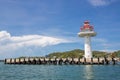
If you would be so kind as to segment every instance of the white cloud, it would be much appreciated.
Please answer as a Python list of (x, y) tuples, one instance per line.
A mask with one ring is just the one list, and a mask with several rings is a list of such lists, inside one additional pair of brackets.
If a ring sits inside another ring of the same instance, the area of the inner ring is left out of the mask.
[[(21, 46), (37, 46), (44, 47), (50, 45), (54, 45), (62, 43), (66, 43), (70, 41), (67, 41), (69, 40), (63, 39), (52, 37), (45, 36), (39, 35), (31, 35), (17, 36), (11, 36), (10, 33), (9, 33), (6, 31), (0, 31), (0, 45), (4, 46), (11, 45), (18, 45), (14, 47)], [(6, 42), (6, 44), (4, 45), (1, 44), (3, 43)]]
[(111, 52), (113, 52), (119, 50), (120, 44), (119, 42), (113, 42), (110, 40), (108, 40), (104, 38), (93, 38), (92, 40), (94, 43), (94, 45), (91, 45), (95, 47), (93, 48), (99, 51), (102, 51), (110, 53)]
[(6, 54), (13, 52), (14, 53), (16, 51), (21, 51), (19, 50), (25, 48), (27, 51), (27, 47), (37, 47), (42, 48), (47, 46), (56, 45), (62, 43), (67, 43), (71, 42), (65, 39), (52, 37), (39, 35), (31, 35), (17, 36), (11, 36), (10, 33), (9, 33), (6, 31), (0, 31), (0, 54), (3, 54), (1, 55)]
[(98, 51), (108, 52), (106, 53), (111, 53), (117, 50), (100, 50)]
[(94, 6), (103, 6), (108, 5), (117, 0), (88, 0), (89, 3)]
[(103, 43), (107, 42), (107, 40), (102, 38), (93, 38), (94, 43), (95, 42), (99, 42)]

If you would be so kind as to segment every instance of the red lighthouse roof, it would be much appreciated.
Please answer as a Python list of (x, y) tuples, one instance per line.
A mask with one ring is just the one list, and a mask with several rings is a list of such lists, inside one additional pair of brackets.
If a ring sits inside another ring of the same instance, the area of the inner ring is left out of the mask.
[(85, 23), (83, 24), (89, 24), (89, 21), (87, 20), (83, 22)]
[(87, 21), (84, 21), (84, 25), (81, 27), (81, 31), (93, 31), (93, 25), (92, 27), (89, 23), (91, 22)]

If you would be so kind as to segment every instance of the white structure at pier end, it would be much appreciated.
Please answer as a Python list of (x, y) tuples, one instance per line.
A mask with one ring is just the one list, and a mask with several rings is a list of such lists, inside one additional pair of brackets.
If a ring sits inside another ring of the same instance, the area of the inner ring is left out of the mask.
[(89, 21), (85, 21), (83, 26), (80, 28), (80, 32), (78, 34), (79, 37), (84, 37), (85, 38), (84, 49), (85, 54), (84, 55), (85, 58), (92, 58), (94, 56), (92, 56), (91, 43), (91, 37), (92, 37), (96, 36), (96, 32), (94, 32), (94, 30), (93, 25), (92, 27), (89, 23)]

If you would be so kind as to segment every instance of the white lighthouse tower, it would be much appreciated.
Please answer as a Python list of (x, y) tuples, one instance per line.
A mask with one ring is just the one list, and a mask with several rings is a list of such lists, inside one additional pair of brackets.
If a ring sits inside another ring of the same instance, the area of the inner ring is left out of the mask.
[(91, 37), (96, 36), (96, 32), (94, 32), (94, 30), (93, 25), (92, 27), (89, 23), (89, 21), (85, 21), (83, 26), (80, 28), (80, 32), (78, 33), (79, 37), (84, 37), (85, 38), (85, 42), (84, 46), (85, 52), (84, 50), (85, 54), (84, 57), (87, 58), (92, 58), (92, 54), (91, 45)]

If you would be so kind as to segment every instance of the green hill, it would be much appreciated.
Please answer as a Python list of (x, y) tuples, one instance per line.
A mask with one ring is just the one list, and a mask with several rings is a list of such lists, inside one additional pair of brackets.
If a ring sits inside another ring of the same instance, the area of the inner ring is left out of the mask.
[(117, 51), (116, 51), (110, 54), (109, 56), (112, 57), (120, 57), (120, 50), (119, 50)]
[[(76, 49), (74, 50), (62, 52), (54, 52), (47, 55), (44, 57), (55, 58), (53, 57), (60, 58), (69, 58), (67, 57), (74, 58), (80, 58), (78, 57), (82, 58), (84, 54), (84, 50)], [(92, 54), (93, 52), (93, 57), (97, 57), (95, 58), (100, 57), (106, 57), (104, 56), (109, 57), (120, 57), (120, 50), (119, 50), (117, 51), (116, 51), (112, 53), (108, 53), (100, 51), (93, 51)], [(35, 58), (40, 58), (40, 56), (35, 56), (37, 57), (32, 57)], [(23, 57), (18, 57), (21, 58), (25, 58), (25, 56), (21, 56)], [(41, 56), (41, 58), (42, 58), (42, 57)]]
[[(45, 56), (47, 57), (54, 58), (52, 57), (61, 58), (65, 58), (69, 57), (74, 58), (80, 58), (78, 57), (82, 58), (84, 54), (84, 50), (76, 49), (74, 50), (63, 52), (54, 52), (47, 55)], [(107, 55), (106, 52), (98, 51), (93, 51), (93, 57), (103, 57)]]

